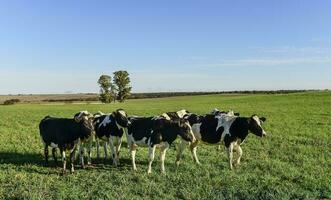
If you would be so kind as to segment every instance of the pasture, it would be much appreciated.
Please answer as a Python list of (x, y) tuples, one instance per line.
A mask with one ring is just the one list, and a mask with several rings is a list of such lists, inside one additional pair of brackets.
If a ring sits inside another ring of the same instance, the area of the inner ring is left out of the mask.
[[(131, 199), (282, 199), (331, 199), (331, 92), (308, 92), (303, 93), (268, 95), (215, 95), (193, 96), (152, 99), (130, 100), (122, 104), (97, 105), (87, 104), (72, 105), (68, 104), (63, 105), (21, 104), (10, 106), (0, 106), (0, 198), (5, 199), (17, 198), (36, 199), (84, 199), (88, 198)], [(258, 138), (251, 133), (242, 146), (243, 154), (241, 166), (237, 167), (233, 170), (229, 170), (226, 153), (223, 149), (219, 151), (216, 146), (199, 145), (198, 154), (201, 164), (200, 166), (194, 164), (188, 149), (184, 153), (184, 157), (179, 168), (175, 164), (176, 149), (174, 144), (168, 151), (165, 162), (166, 174), (161, 176), (158, 153), (153, 164), (153, 171), (151, 175), (147, 175), (147, 149), (139, 148), (136, 156), (137, 172), (132, 171), (129, 152), (125, 144), (122, 146), (120, 158), (121, 164), (118, 168), (113, 167), (110, 160), (96, 159), (96, 149), (93, 150), (93, 168), (81, 169), (77, 164), (75, 174), (61, 175), (61, 165), (55, 168), (50, 158), (50, 167), (43, 167), (43, 150), (38, 129), (39, 122), (45, 115), (72, 117), (74, 113), (81, 110), (110, 112), (118, 108), (124, 108), (129, 115), (140, 115), (147, 116), (160, 114), (167, 111), (174, 111), (184, 108), (192, 112), (203, 114), (210, 112), (214, 107), (224, 110), (232, 109), (244, 116), (249, 116), (256, 113), (267, 118), (264, 128), (269, 135), (265, 138)]]

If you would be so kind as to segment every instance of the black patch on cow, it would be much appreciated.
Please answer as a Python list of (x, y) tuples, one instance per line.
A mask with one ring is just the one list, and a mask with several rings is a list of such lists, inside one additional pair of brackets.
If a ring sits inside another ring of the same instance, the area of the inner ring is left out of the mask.
[(221, 139), (223, 131), (224, 131), (224, 127), (219, 127), (217, 131), (216, 129), (218, 124), (218, 118), (215, 118), (215, 115), (209, 114), (208, 113), (201, 121), (200, 132), (201, 136), (201, 140), (207, 143), (214, 144), (219, 143)]
[(194, 139), (190, 135), (191, 129), (186, 123), (185, 125), (186, 120), (180, 119), (182, 120), (167, 120), (162, 118), (146, 117), (140, 117), (138, 118), (133, 118), (129, 121), (131, 121), (131, 125), (128, 129), (128, 134), (133, 136), (134, 140), (138, 141), (145, 137), (147, 138), (145, 142), (147, 143), (150, 138), (151, 142), (151, 145), (159, 144), (162, 142), (168, 142), (170, 145), (177, 137), (179, 135), (185, 140), (191, 141)]
[[(129, 126), (128, 130), (128, 134), (133, 136), (133, 138), (137, 141), (142, 139), (145, 137), (150, 138), (153, 125), (154, 122), (153, 117), (137, 117), (135, 118), (130, 118), (131, 125)], [(145, 142), (147, 143), (148, 142), (148, 138)]]
[[(97, 117), (94, 119), (95, 123), (95, 132), (97, 137), (100, 138), (104, 137), (104, 136), (108, 138), (111, 136), (115, 136), (122, 137), (124, 132), (123, 129), (119, 128), (118, 127), (116, 124), (115, 117), (112, 115), (104, 115)], [(103, 122), (107, 116), (109, 116), (110, 122), (106, 123), (105, 127), (103, 123)]]

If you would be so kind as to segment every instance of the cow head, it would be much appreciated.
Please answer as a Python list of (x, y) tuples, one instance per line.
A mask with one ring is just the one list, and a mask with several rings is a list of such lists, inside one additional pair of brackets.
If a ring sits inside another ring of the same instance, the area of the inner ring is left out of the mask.
[(117, 110), (113, 112), (113, 115), (117, 124), (123, 128), (127, 128), (131, 123), (130, 122), (128, 119), (127, 113), (122, 109), (117, 109)]
[(91, 135), (94, 131), (94, 116), (87, 111), (80, 111), (80, 112), (75, 114), (74, 116), (74, 120), (78, 123), (81, 123), (83, 125), (84, 129), (86, 129)]
[(262, 127), (263, 122), (267, 121), (266, 120), (266, 118), (264, 117), (259, 118), (258, 116), (254, 114), (254, 115), (251, 116), (248, 120), (248, 127), (249, 131), (256, 135), (261, 137), (265, 137), (266, 135), (266, 133)]
[(199, 115), (192, 113), (186, 115), (185, 114), (184, 119), (188, 121), (191, 126), (194, 124), (200, 123), (203, 117)]
[(178, 122), (179, 128), (179, 135), (185, 140), (193, 143), (194, 142), (196, 141), (195, 137), (193, 133), (192, 128), (188, 120), (182, 119), (181, 118)]

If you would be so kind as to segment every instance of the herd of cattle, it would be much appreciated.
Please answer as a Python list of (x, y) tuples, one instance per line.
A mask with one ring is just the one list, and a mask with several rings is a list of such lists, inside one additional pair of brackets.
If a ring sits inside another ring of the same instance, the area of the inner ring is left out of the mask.
[[(188, 146), (191, 151), (194, 162), (200, 164), (196, 153), (198, 144), (203, 143), (219, 145), (223, 141), (228, 154), (230, 170), (233, 168), (233, 163), (239, 165), (242, 154), (242, 150), (240, 146), (244, 141), (249, 132), (261, 137), (266, 136), (266, 132), (262, 129), (262, 123), (267, 119), (254, 115), (247, 117), (240, 117), (240, 114), (232, 111), (226, 112), (215, 109), (212, 112), (205, 115), (199, 115), (183, 110), (175, 112), (168, 112), (159, 116), (145, 117), (133, 116), (129, 117), (123, 109), (119, 109), (109, 114), (104, 114), (100, 112), (93, 115), (84, 110), (75, 114), (73, 118), (58, 118), (47, 116), (39, 123), (40, 136), (44, 145), (45, 163), (48, 166), (48, 147), (52, 146), (52, 153), (55, 163), (57, 163), (57, 148), (59, 148), (62, 156), (63, 166), (63, 173), (66, 173), (66, 150), (70, 152), (70, 156), (71, 172), (74, 172), (75, 150), (79, 149), (79, 158), (82, 168), (85, 168), (84, 160), (86, 148), (88, 150), (87, 163), (91, 165), (91, 151), (94, 139), (95, 138), (97, 150), (97, 157), (100, 158), (100, 142), (103, 143), (105, 158), (108, 158), (108, 145), (110, 146), (113, 163), (116, 167), (119, 163), (119, 157), (122, 140), (122, 136), (126, 134), (127, 144), (131, 154), (132, 164), (133, 170), (136, 170), (135, 158), (137, 147), (142, 146), (148, 147), (148, 173), (151, 173), (152, 161), (153, 163), (156, 148), (159, 147), (161, 152), (161, 172), (165, 172), (164, 163), (166, 152), (179, 135), (180, 141), (177, 147), (177, 153), (176, 164), (179, 165), (184, 150)], [(233, 161), (233, 152), (235, 149), (238, 154), (237, 160)]]

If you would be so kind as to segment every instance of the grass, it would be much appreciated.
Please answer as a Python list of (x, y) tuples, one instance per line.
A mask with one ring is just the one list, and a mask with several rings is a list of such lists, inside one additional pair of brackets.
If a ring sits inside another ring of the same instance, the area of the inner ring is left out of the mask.
[[(12, 106), (0, 106), (0, 198), (7, 199), (84, 199), (88, 198), (99, 199), (214, 199), (331, 199), (331, 100), (331, 92), (312, 92), (281, 95), (242, 95), (228, 96), (217, 95), (193, 96), (153, 99), (131, 100), (123, 104), (97, 105), (88, 104), (84, 105), (56, 105), (20, 104)], [(225, 151), (218, 151), (216, 146), (200, 145), (197, 150), (202, 166), (197, 166), (193, 162), (187, 149), (184, 153), (184, 159), (179, 167), (175, 167), (175, 145), (167, 152), (166, 161), (166, 175), (161, 175), (158, 155), (153, 164), (153, 171), (152, 175), (147, 175), (147, 149), (139, 148), (136, 157), (138, 172), (132, 172), (128, 150), (124, 144), (121, 153), (121, 166), (116, 168), (111, 165), (111, 161), (96, 160), (96, 151), (93, 152), (95, 167), (83, 170), (76, 166), (76, 171), (74, 175), (61, 176), (61, 167), (43, 167), (42, 143), (39, 136), (38, 123), (46, 115), (72, 117), (74, 113), (81, 110), (110, 112), (120, 107), (125, 109), (131, 115), (156, 115), (166, 111), (172, 111), (184, 108), (190, 111), (201, 114), (209, 112), (215, 107), (226, 110), (231, 109), (240, 112), (242, 116), (249, 116), (254, 113), (268, 118), (264, 127), (269, 134), (267, 138), (262, 139), (250, 134), (242, 147), (244, 152), (241, 166), (236, 168), (232, 171), (229, 170)]]

